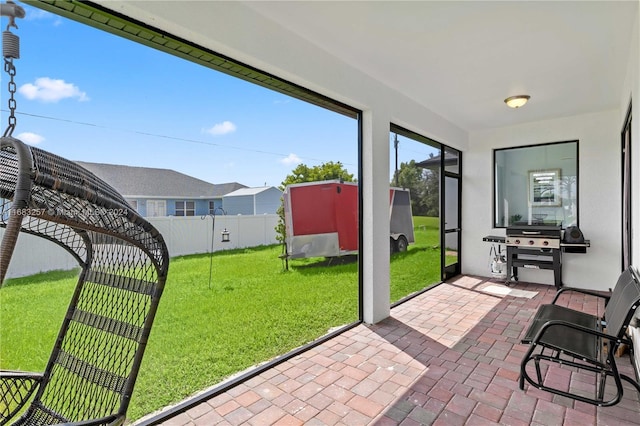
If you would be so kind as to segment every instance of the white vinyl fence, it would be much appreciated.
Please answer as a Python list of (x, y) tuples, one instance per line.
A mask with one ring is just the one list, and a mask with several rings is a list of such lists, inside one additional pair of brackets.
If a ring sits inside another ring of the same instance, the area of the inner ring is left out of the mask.
[[(233, 216), (221, 215), (215, 215), (215, 230), (213, 216), (197, 217), (164, 217), (146, 218), (149, 222), (155, 226), (164, 237), (171, 257), (199, 253), (207, 253), (211, 251), (213, 235), (213, 251), (277, 244), (275, 228), (279, 219), (276, 214), (255, 215), (244, 215)], [(63, 249), (50, 241), (21, 232), (6, 278), (14, 278), (54, 270), (68, 270), (78, 266), (74, 258)], [(230, 241), (222, 243), (222, 232), (225, 228), (229, 233)], [(0, 228), (0, 239), (5, 229)]]

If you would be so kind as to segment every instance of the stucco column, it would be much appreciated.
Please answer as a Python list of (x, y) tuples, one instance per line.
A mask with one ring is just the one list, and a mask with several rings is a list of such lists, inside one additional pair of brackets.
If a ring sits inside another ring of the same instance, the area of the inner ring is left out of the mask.
[(363, 113), (362, 126), (362, 161), (363, 221), (362, 225), (363, 239), (363, 245), (360, 249), (360, 260), (363, 266), (363, 316), (364, 322), (372, 324), (387, 318), (390, 314), (390, 299), (389, 274), (390, 270), (389, 235), (390, 231), (389, 216), (389, 120), (386, 114), (369, 110)]

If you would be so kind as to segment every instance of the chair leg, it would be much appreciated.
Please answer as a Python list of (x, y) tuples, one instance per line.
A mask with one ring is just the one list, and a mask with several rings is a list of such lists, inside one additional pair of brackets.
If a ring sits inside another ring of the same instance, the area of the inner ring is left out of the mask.
[(538, 358), (534, 358), (534, 362), (536, 370), (537, 378), (537, 379), (539, 383), (543, 383), (542, 373), (541, 372), (540, 363)]
[[(597, 406), (611, 406), (617, 404), (622, 399), (623, 393), (622, 380), (630, 381), (640, 394), (640, 385), (629, 377), (619, 374), (614, 360), (610, 360), (610, 370), (604, 370), (600, 367), (587, 365), (567, 359), (562, 359), (540, 353), (535, 355), (531, 354), (532, 350), (529, 350), (523, 359), (521, 366), (521, 372), (519, 380), (520, 389), (524, 390), (524, 384), (525, 380), (538, 389)], [(546, 362), (560, 364), (591, 372), (601, 377), (596, 382), (595, 397), (590, 398), (574, 393), (546, 386), (542, 377), (541, 372), (540, 362)], [(608, 401), (604, 401), (604, 396), (606, 376), (611, 376), (614, 380), (616, 389), (616, 393), (614, 397)], [(526, 366), (531, 360), (535, 363), (537, 381), (528, 374), (526, 370)]]
[(606, 373), (602, 372), (598, 374), (600, 378), (599, 380), (599, 384), (596, 389), (596, 400), (603, 401), (604, 399), (604, 394), (606, 382)]
[(521, 362), (520, 370), (519, 383), (519, 388), (524, 391), (525, 379), (532, 384), (533, 383), (528, 376), (526, 372), (526, 366), (531, 359), (531, 356), (535, 348), (535, 344), (531, 344), (528, 349)]

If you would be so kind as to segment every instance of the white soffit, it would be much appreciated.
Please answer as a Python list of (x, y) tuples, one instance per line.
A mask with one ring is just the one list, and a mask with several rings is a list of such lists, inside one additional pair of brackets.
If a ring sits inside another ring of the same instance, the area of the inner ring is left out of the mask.
[[(265, 1), (245, 2), (250, 8), (374, 78), (411, 98), (466, 130), (475, 130), (618, 108), (627, 64), (634, 20), (637, 16), (638, 1), (377, 1), (325, 2), (297, 1), (293, 2)], [(508, 109), (503, 102), (506, 97), (518, 94), (531, 94), (529, 105), (517, 110)]]

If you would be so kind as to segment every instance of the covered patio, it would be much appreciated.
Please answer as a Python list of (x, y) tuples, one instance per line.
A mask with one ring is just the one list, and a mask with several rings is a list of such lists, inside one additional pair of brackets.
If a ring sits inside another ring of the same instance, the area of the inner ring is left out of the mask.
[[(636, 2), (343, 2), (237, 2), (170, 2), (104, 1), (74, 3), (46, 0), (39, 7), (276, 90), (358, 119), (361, 193), (361, 324), (208, 399), (196, 397), (140, 420), (135, 425), (257, 425), (474, 424), (551, 425), (640, 424), (640, 396), (629, 388), (620, 404), (610, 408), (600, 408), (527, 388), (518, 389), (519, 364), (526, 348), (519, 340), (539, 304), (550, 302), (556, 291), (549, 277), (532, 269), (520, 278), (525, 281), (508, 288), (478, 275), (487, 274), (485, 236), (505, 232), (495, 221), (494, 152), (498, 149), (571, 141), (580, 142), (580, 227), (593, 243), (586, 255), (566, 256), (564, 284), (599, 290), (609, 287), (621, 269), (624, 248), (632, 265), (640, 259), (638, 176), (635, 172), (625, 188), (630, 200), (623, 201), (621, 129), (628, 128), (630, 168), (637, 170), (640, 160), (638, 145), (639, 119), (631, 121), (632, 109), (636, 111), (640, 86), (640, 8)], [(394, 307), (389, 306), (388, 200), (390, 152), (389, 131), (394, 125), (461, 151), (459, 198), (460, 211), (458, 271), (464, 273)], [(587, 389), (584, 375), (563, 368), (547, 372), (569, 388)], [(599, 314), (603, 307), (582, 296), (563, 301), (566, 305)], [(531, 104), (517, 111), (506, 108), (504, 97), (531, 93)], [(619, 366), (628, 375), (635, 374), (626, 354)]]
[[(257, 376), (210, 399), (202, 400), (197, 396), (138, 421), (135, 425), (257, 425), (386, 425), (401, 424), (482, 425), (499, 424), (522, 425), (629, 425), (640, 424), (640, 395), (626, 383), (623, 400), (614, 407), (602, 408), (543, 392), (528, 386), (522, 392), (518, 387), (520, 361), (527, 347), (519, 341), (538, 305), (552, 301), (556, 291), (553, 286), (525, 283), (507, 287), (498, 282), (475, 276), (462, 276), (437, 286), (392, 309), (390, 317), (374, 325), (362, 324)], [(568, 387), (587, 390), (593, 387), (583, 374), (557, 368), (547, 372)], [(600, 314), (603, 308), (591, 297), (580, 295), (561, 299), (564, 306)], [(620, 371), (632, 376), (635, 372), (626, 353), (617, 360)]]

